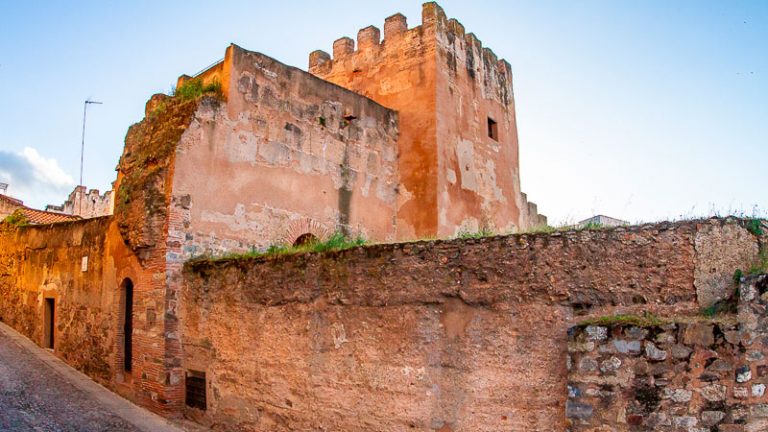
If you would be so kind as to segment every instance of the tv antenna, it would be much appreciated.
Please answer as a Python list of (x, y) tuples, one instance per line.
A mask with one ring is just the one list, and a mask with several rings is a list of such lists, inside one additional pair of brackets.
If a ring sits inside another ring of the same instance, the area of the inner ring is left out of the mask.
[(103, 104), (103, 102), (95, 101), (88, 99), (84, 102), (83, 126), (82, 133), (81, 150), (80, 171), (79, 186), (83, 186), (83, 172), (84, 150), (85, 137), (86, 119), (87, 107), (91, 104)]

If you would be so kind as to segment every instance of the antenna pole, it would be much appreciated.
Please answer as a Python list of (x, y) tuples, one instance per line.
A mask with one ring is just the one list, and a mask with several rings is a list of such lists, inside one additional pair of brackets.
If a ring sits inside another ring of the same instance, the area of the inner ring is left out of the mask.
[(102, 102), (92, 101), (87, 99), (84, 103), (83, 126), (82, 130), (81, 151), (80, 169), (79, 186), (83, 186), (83, 176), (84, 154), (85, 134), (86, 124), (86, 120), (87, 108), (89, 104), (102, 104)]

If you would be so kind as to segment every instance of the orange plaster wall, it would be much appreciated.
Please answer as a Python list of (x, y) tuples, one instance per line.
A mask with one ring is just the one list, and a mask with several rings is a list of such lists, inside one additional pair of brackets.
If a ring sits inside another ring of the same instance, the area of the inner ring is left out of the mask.
[[(401, 194), (397, 219), (399, 239), (433, 236), (437, 229), (437, 187), (438, 183), (435, 110), (436, 106), (435, 89), (436, 84), (434, 23), (436, 10), (431, 3), (424, 8), (422, 25), (411, 29), (394, 27), (391, 31), (385, 31), (384, 38), (380, 43), (376, 34), (372, 40), (364, 33), (372, 28), (362, 29), (358, 35), (358, 49), (354, 51), (335, 49), (333, 59), (320, 64), (310, 65), (310, 72), (324, 79), (369, 97), (387, 107), (397, 110), (399, 115), (400, 137), (398, 141)], [(387, 19), (386, 30), (390, 22), (401, 19), (404, 26), (405, 17), (397, 15)]]
[[(526, 221), (521, 219), (521, 201), (519, 174), (518, 142), (511, 68), (506, 61), (500, 60), (472, 34), (466, 34), (463, 26), (454, 19), (447, 20), (441, 14), (437, 24), (437, 116), (439, 237), (451, 237), (462, 231), (474, 232), (480, 229), (489, 229), (495, 232), (515, 232), (522, 228), (528, 228)], [(497, 122), (498, 141), (488, 137), (488, 117)]]
[[(310, 55), (310, 73), (367, 96), (386, 106), (397, 110), (400, 116), (399, 165), (403, 191), (398, 216), (398, 234), (400, 239), (419, 237), (451, 237), (462, 231), (492, 230), (498, 232), (514, 232), (546, 222), (520, 191), (518, 145), (511, 67), (506, 61), (500, 61), (456, 20), (446, 18), (444, 11), (433, 2), (423, 4), (422, 25), (407, 30), (406, 18), (398, 14), (385, 19), (383, 42), (379, 42), (379, 30), (369, 26), (358, 32), (356, 51), (352, 39), (342, 38), (334, 43), (333, 57), (319, 50)], [(489, 139), (487, 129), (488, 116), (498, 122), (499, 142)]]
[(373, 101), (267, 57), (232, 45), (227, 51), (226, 61), (231, 69), (230, 91), (225, 102), (203, 101), (192, 123), (181, 139), (175, 156), (169, 239), (183, 244), (180, 259), (202, 254), (267, 247), (272, 244), (292, 243), (299, 235), (309, 232), (321, 238), (344, 226), (351, 234), (381, 241), (396, 239), (395, 220), (397, 200), (397, 114)]

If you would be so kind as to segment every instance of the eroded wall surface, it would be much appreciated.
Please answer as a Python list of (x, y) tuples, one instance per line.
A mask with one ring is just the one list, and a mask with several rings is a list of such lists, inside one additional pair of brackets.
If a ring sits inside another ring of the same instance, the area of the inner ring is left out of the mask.
[(208, 411), (188, 409), (187, 413), (203, 422), (231, 430), (430, 430), (453, 431), (490, 430), (565, 430), (567, 330), (574, 322), (593, 316), (617, 313), (699, 314), (695, 281), (696, 268), (713, 264), (697, 254), (694, 244), (699, 232), (717, 233), (725, 248), (740, 247), (743, 234), (751, 235), (739, 220), (712, 220), (604, 230), (372, 246), (323, 255), (312, 254), (265, 259), (200, 261), (188, 264), (183, 275), (181, 325), (184, 338), (182, 368), (207, 374)]
[(184, 245), (180, 252), (184, 260), (198, 255), (253, 248), (263, 249), (273, 244), (292, 244), (300, 235), (309, 233), (321, 239), (343, 229), (349, 234), (384, 240), (395, 240), (395, 216), (397, 208), (397, 114), (370, 100), (255, 52), (250, 52), (233, 45), (229, 48), (224, 62), (231, 65), (231, 90), (222, 104), (202, 104), (177, 147), (173, 185), (172, 222), (171, 235)]
[(370, 26), (358, 31), (356, 50), (354, 40), (347, 37), (336, 40), (333, 45), (333, 58), (321, 51), (311, 53), (309, 70), (312, 74), (368, 97), (398, 112), (400, 135), (398, 143), (400, 157), (398, 165), (401, 184), (398, 218), (398, 239), (410, 239), (437, 235), (437, 163), (435, 99), (435, 26), (430, 24), (434, 19), (434, 13), (426, 11), (424, 15), (422, 25), (409, 29), (405, 17), (399, 13), (385, 20), (383, 42), (379, 28)]
[(475, 232), (480, 229), (489, 229), (496, 232), (512, 232), (546, 224), (546, 219), (539, 219), (538, 214), (529, 215), (528, 203), (524, 201), (520, 189), (519, 150), (512, 77), (512, 68), (507, 61), (501, 60), (472, 33), (466, 33), (463, 25), (455, 19), (448, 19), (439, 9), (436, 19), (437, 68), (436, 93), (437, 102), (438, 191), (439, 226), (438, 237), (454, 236), (461, 231)]

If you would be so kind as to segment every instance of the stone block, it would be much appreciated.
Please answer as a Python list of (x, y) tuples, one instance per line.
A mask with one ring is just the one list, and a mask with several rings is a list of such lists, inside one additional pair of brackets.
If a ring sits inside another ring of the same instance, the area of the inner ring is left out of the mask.
[(741, 383), (749, 382), (752, 378), (750, 367), (748, 365), (737, 368), (735, 372), (735, 378), (736, 382)]
[(664, 361), (667, 357), (667, 352), (663, 350), (658, 349), (652, 342), (646, 340), (645, 349), (646, 357), (651, 360), (656, 361)]
[(706, 386), (699, 389), (701, 396), (708, 401), (713, 402), (717, 402), (725, 400), (726, 398), (727, 387), (723, 385), (717, 384), (711, 384)]
[(569, 418), (581, 419), (582, 420), (589, 419), (593, 414), (594, 409), (591, 405), (583, 403), (574, 402), (570, 400), (566, 402), (566, 416)]
[(335, 59), (342, 58), (353, 53), (355, 44), (354, 40), (348, 37), (343, 37), (333, 42), (333, 58)]
[(607, 327), (601, 326), (594, 326), (590, 325), (585, 328), (585, 332), (587, 336), (587, 340), (596, 341), (602, 341), (608, 339), (608, 331)]
[(726, 414), (721, 411), (703, 411), (701, 414), (701, 420), (703, 425), (709, 427), (715, 426), (716, 424), (720, 422), (724, 419)]
[(357, 42), (358, 50), (363, 51), (378, 47), (380, 43), (380, 31), (377, 27), (373, 26), (369, 26), (359, 30), (357, 37)]
[(385, 19), (384, 30), (384, 40), (392, 39), (401, 35), (406, 32), (408, 28), (407, 23), (407, 19), (403, 14), (398, 13), (391, 16)]
[(713, 326), (710, 324), (695, 323), (697, 324), (691, 324), (687, 326), (684, 332), (683, 341), (686, 345), (694, 345), (702, 347), (708, 347), (714, 344), (714, 339)]

